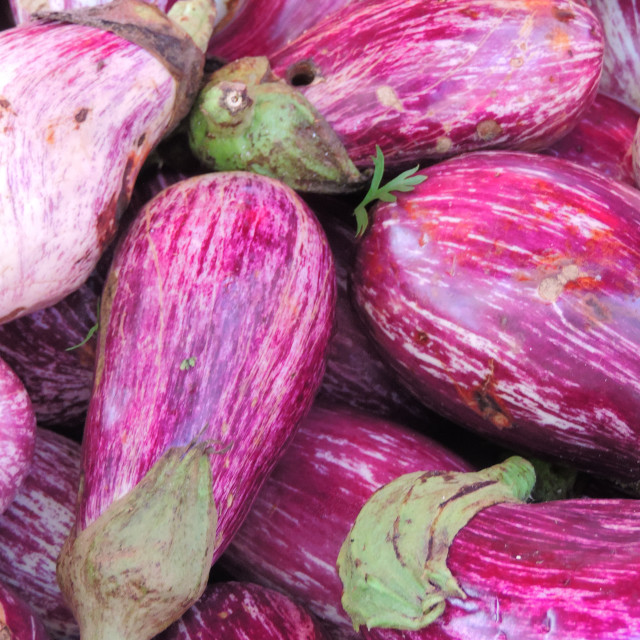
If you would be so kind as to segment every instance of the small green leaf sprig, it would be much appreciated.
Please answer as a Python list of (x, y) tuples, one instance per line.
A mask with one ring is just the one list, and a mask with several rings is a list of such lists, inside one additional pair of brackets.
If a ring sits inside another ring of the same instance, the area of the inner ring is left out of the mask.
[(418, 165), (401, 173), (384, 185), (380, 186), (384, 171), (384, 156), (379, 146), (376, 144), (376, 155), (371, 157), (374, 163), (374, 171), (369, 189), (360, 204), (356, 207), (354, 212), (357, 224), (356, 238), (362, 236), (368, 225), (368, 216), (366, 208), (372, 201), (379, 200), (385, 202), (396, 202), (397, 198), (392, 192), (396, 191), (405, 192), (410, 192), (419, 184), (426, 180), (427, 176), (414, 174), (420, 169)]
[(71, 351), (81, 347), (85, 345), (93, 336), (97, 331), (99, 327), (100, 305), (100, 300), (98, 299), (97, 307), (97, 311), (96, 311), (98, 319), (94, 325), (90, 327), (87, 334), (83, 340), (79, 343), (65, 349), (65, 351)]

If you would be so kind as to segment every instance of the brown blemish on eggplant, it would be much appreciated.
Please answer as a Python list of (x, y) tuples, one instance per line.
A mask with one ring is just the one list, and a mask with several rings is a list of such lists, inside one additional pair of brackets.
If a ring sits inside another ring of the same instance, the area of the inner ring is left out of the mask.
[(457, 387), (459, 393), (465, 402), (472, 409), (490, 422), (499, 429), (504, 429), (512, 426), (512, 420), (495, 390), (495, 383), (494, 372), (495, 364), (492, 358), (489, 361), (489, 371), (479, 386), (469, 391), (464, 391)]
[(501, 127), (494, 119), (487, 119), (479, 122), (476, 128), (476, 131), (480, 139), (484, 142), (494, 140), (503, 132)]
[(393, 87), (384, 84), (376, 89), (376, 96), (378, 101), (382, 106), (387, 107), (399, 112), (403, 112), (405, 110), (403, 105)]
[(466, 8), (461, 10), (458, 13), (467, 17), (473, 20), (477, 20), (480, 16), (480, 12), (471, 8)]
[(424, 345), (428, 344), (430, 341), (428, 334), (425, 331), (421, 330), (416, 330), (414, 337), (415, 342), (420, 343), (418, 344)]
[(436, 141), (436, 152), (441, 153), (448, 153), (451, 149), (453, 145), (451, 138), (447, 136), (439, 136)]
[(559, 273), (549, 276), (543, 279), (538, 286), (538, 295), (546, 302), (555, 302), (564, 290), (567, 284), (578, 279), (583, 275), (577, 265), (573, 264), (569, 264), (563, 266)]
[(146, 134), (144, 133), (143, 133), (138, 140), (137, 143), (136, 143), (138, 147), (141, 147), (143, 145), (146, 138)]
[(98, 61), (96, 65), (96, 71), (99, 72), (106, 66), (106, 64), (105, 60), (102, 59)]
[(561, 22), (566, 23), (570, 21), (575, 19), (575, 14), (568, 10), (564, 10), (557, 7), (554, 7), (553, 11), (555, 20), (556, 19)]
[(11, 109), (11, 103), (5, 98), (0, 98), (0, 109), (9, 110)]
[(78, 123), (83, 123), (86, 119), (90, 110), (87, 108), (80, 108), (82, 109), (78, 110), (74, 116), (75, 121)]
[(3, 324), (12, 320), (19, 316), (26, 308), (24, 307), (19, 307), (14, 310), (0, 319), (0, 324)]

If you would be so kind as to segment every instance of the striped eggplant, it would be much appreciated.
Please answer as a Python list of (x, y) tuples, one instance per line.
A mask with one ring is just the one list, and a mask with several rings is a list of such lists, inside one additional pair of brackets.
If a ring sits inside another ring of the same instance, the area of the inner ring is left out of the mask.
[(355, 302), (372, 335), (402, 379), (428, 406), (457, 423), (516, 450), (530, 452), (627, 484), (630, 491), (637, 491), (640, 479), (640, 431), (636, 417), (640, 408), (640, 368), (635, 354), (640, 344), (640, 320), (636, 302), (640, 289), (640, 193), (635, 189), (565, 160), (521, 152), (488, 151), (467, 154), (437, 164), (421, 172), (429, 178), (411, 193), (400, 195), (397, 202), (375, 206), (374, 222), (359, 248), (352, 280)]
[(281, 593), (256, 584), (236, 582), (224, 582), (209, 585), (200, 600), (178, 621), (158, 636), (156, 640), (190, 640), (194, 638), (201, 640), (297, 640), (329, 640), (327, 636), (317, 621), (302, 607)]
[[(631, 640), (640, 637), (640, 602), (636, 596), (640, 581), (640, 557), (637, 552), (640, 511), (636, 500), (563, 500), (534, 504), (519, 503), (513, 495), (528, 488), (526, 484), (506, 492), (503, 504), (497, 496), (508, 488), (496, 472), (485, 471), (457, 476), (476, 476), (459, 484), (455, 474), (445, 474), (439, 477), (419, 472), (399, 478), (376, 493), (359, 515), (346, 540), (338, 562), (340, 574), (346, 579), (343, 600), (367, 640), (493, 640), (497, 638), (525, 640)], [(358, 596), (369, 592), (360, 572), (366, 567), (369, 582), (378, 586), (369, 603)], [(414, 531), (414, 525), (423, 519), (434, 523)], [(493, 469), (506, 468), (513, 458)], [(366, 551), (361, 546), (365, 539), (368, 543)], [(388, 538), (385, 530), (394, 531)]]
[(0, 517), (0, 581), (14, 589), (19, 596), (31, 605), (53, 640), (74, 640), (79, 637), (79, 631), (71, 612), (65, 604), (56, 579), (56, 559), (73, 523), (75, 502), (80, 478), (80, 444), (69, 438), (46, 429), (38, 429), (32, 466), (20, 490), (9, 507)]
[(10, 640), (48, 640), (49, 638), (41, 622), (28, 604), (15, 593), (15, 591), (5, 585), (0, 584), (0, 637)]
[(287, 593), (317, 615), (335, 638), (356, 638), (349, 619), (340, 604), (342, 588), (335, 565), (341, 545), (363, 504), (376, 489), (401, 474), (417, 470), (467, 470), (471, 467), (458, 456), (427, 436), (394, 422), (350, 409), (313, 406), (283, 457), (261, 490), (249, 514), (221, 560), (221, 565), (238, 578), (260, 583)]
[(638, 113), (626, 105), (599, 92), (593, 103), (569, 134), (542, 152), (550, 155), (566, 159), (594, 169), (612, 178), (633, 186), (636, 184), (632, 162), (632, 154), (633, 140), (638, 120)]
[[(584, 4), (568, 0), (452, 0), (361, 0), (333, 13), (268, 58), (275, 77), (259, 72), (265, 61), (243, 58), (255, 67), (254, 76), (213, 79), (202, 90), (190, 115), (191, 148), (205, 166), (221, 169), (259, 168), (299, 189), (327, 191), (326, 176), (319, 174), (317, 183), (309, 176), (294, 185), (299, 173), (287, 167), (288, 158), (302, 145), (309, 154), (313, 134), (283, 136), (283, 123), (301, 117), (301, 95), (306, 101), (305, 109), (316, 113), (303, 119), (315, 123), (324, 137), (326, 125), (336, 134), (351, 161), (360, 169), (371, 168), (376, 145), (380, 145), (388, 169), (396, 169), (422, 160), (439, 159), (484, 147), (538, 151), (556, 142), (576, 124), (594, 98), (602, 69), (603, 39), (598, 20)], [(272, 101), (254, 99), (269, 91), (281, 98), (284, 81), (299, 90), (275, 110)], [(360, 179), (348, 172), (332, 188), (350, 188)]]
[(29, 472), (33, 459), (36, 435), (36, 419), (32, 404), (23, 383), (7, 363), (0, 358), (0, 514), (10, 505)]
[[(160, 193), (143, 208), (115, 251), (102, 298), (95, 380), (83, 438), (83, 482), (78, 501), (76, 524), (59, 558), (58, 579), (83, 633), (95, 637), (149, 638), (180, 617), (203, 592), (211, 563), (222, 553), (250, 506), (251, 501), (309, 407), (322, 377), (335, 306), (335, 272), (332, 255), (319, 222), (300, 198), (282, 183), (254, 174), (238, 172), (203, 175), (174, 184)], [(98, 579), (86, 579), (85, 567), (100, 565), (104, 571)], [(165, 574), (175, 575), (178, 580), (162, 582)], [(132, 589), (140, 596), (135, 602), (129, 597)]]
[(42, 14), (40, 20), (0, 32), (0, 122), (3, 133), (0, 143), (0, 274), (0, 323), (53, 304), (83, 284), (114, 234), (140, 168), (152, 148), (188, 111), (202, 73), (204, 54), (195, 42), (205, 47), (212, 27), (209, 0), (176, 3), (168, 16), (139, 0), (122, 0), (108, 5), (74, 12)]
[(625, 103), (636, 110), (640, 110), (640, 49), (638, 42), (640, 31), (638, 27), (640, 14), (640, 5), (637, 0), (584, 0), (601, 23), (604, 36), (605, 48), (600, 91)]

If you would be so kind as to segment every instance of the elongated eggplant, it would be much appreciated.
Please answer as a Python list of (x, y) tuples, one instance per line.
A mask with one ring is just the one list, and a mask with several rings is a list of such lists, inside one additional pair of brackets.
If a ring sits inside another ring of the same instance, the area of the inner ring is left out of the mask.
[(626, 484), (640, 481), (639, 431), (636, 418), (640, 405), (640, 370), (635, 353), (640, 337), (637, 301), (640, 290), (640, 192), (571, 162), (536, 154), (497, 151), (470, 153), (423, 170), (428, 179), (394, 203), (375, 206), (375, 222), (359, 247), (353, 278), (354, 296), (360, 313), (390, 363), (428, 406), (458, 423), (519, 451), (528, 451)]
[(0, 581), (14, 589), (19, 596), (30, 604), (53, 640), (72, 640), (79, 637), (78, 627), (71, 612), (66, 605), (56, 579), (56, 559), (73, 524), (75, 503), (80, 479), (80, 443), (46, 429), (38, 429), (32, 466), (21, 488), (13, 501), (0, 517)]
[(493, 640), (497, 638), (516, 638), (523, 640), (543, 640), (555, 637), (565, 640), (627, 640), (640, 637), (640, 605), (636, 596), (640, 583), (640, 571), (637, 541), (640, 524), (640, 511), (634, 499), (606, 500), (579, 499), (533, 504), (500, 504), (483, 508), (458, 532), (447, 550), (447, 566), (460, 591), (460, 595), (446, 598), (441, 616), (423, 628), (399, 630), (363, 625), (360, 632), (369, 640)]
[(157, 637), (157, 640), (189, 640), (196, 637), (202, 640), (244, 640), (248, 639), (273, 640), (329, 640), (317, 621), (302, 607), (281, 593), (256, 584), (236, 582), (212, 583), (205, 591), (202, 597), (181, 619)]
[[(251, 501), (309, 407), (322, 377), (335, 306), (335, 273), (332, 256), (321, 226), (308, 207), (285, 185), (265, 177), (240, 172), (203, 175), (177, 183), (160, 193), (142, 210), (115, 252), (102, 299), (95, 381), (83, 439), (83, 485), (79, 497), (76, 524), (60, 556), (58, 577), (83, 632), (103, 636), (158, 633), (181, 615), (203, 593), (210, 565), (223, 551), (249, 508)], [(194, 473), (183, 481), (185, 496), (163, 495), (162, 474), (178, 478)], [(86, 563), (101, 564), (104, 575), (84, 585)], [(170, 580), (164, 585), (158, 572), (176, 571), (185, 590), (179, 592)], [(197, 552), (187, 549), (185, 558), (177, 553), (184, 540), (203, 539)], [(132, 603), (125, 580), (133, 574), (140, 599)], [(127, 526), (131, 518), (140, 523), (142, 539)], [(141, 585), (160, 610), (148, 609)], [(124, 589), (121, 602), (114, 598), (113, 583)], [(98, 592), (102, 579), (110, 596)], [(149, 494), (144, 488), (153, 482), (156, 488)]]
[(460, 457), (428, 437), (394, 422), (349, 409), (320, 407), (316, 404), (304, 421), (282, 459), (262, 488), (249, 514), (221, 560), (222, 566), (238, 578), (257, 582), (287, 593), (318, 616), (336, 638), (351, 638), (355, 636), (350, 620), (340, 605), (342, 587), (335, 565), (341, 545), (363, 504), (376, 489), (401, 474), (421, 469), (469, 470), (470, 466)]
[(0, 583), (0, 636), (12, 640), (48, 640), (48, 636), (41, 622), (28, 604), (23, 600), (10, 588)]
[(576, 162), (584, 166), (590, 167), (612, 178), (633, 186), (636, 184), (634, 174), (632, 159), (633, 140), (638, 120), (638, 112), (619, 101), (598, 92), (593, 103), (569, 134), (544, 151), (544, 153)]
[(4, 361), (0, 358), (0, 513), (5, 510), (12, 501), (28, 473), (32, 462), (34, 452), (36, 432), (36, 423), (35, 414), (29, 397), (23, 384), (16, 374)]
[(204, 56), (195, 41), (205, 48), (211, 28), (211, 9), (205, 0), (189, 15), (190, 3), (176, 2), (169, 17), (146, 3), (127, 0), (76, 12), (43, 14), (39, 21), (0, 32), (0, 121), (3, 133), (0, 143), (0, 225), (3, 231), (0, 241), (0, 323), (58, 302), (87, 279), (113, 235), (140, 168), (151, 149), (188, 111), (201, 77)]
[[(599, 22), (585, 4), (562, 0), (450, 0), (442, 3), (429, 0), (365, 0), (349, 4), (309, 29), (270, 57), (272, 74), (294, 86), (316, 112), (319, 132), (328, 124), (343, 145), (349, 158), (360, 169), (370, 168), (378, 144), (390, 170), (428, 159), (439, 159), (482, 148), (540, 150), (556, 142), (576, 124), (595, 96), (602, 68), (603, 38)], [(307, 154), (312, 135), (282, 140), (282, 128), (288, 112), (298, 114), (300, 99), (291, 98), (288, 109), (271, 110), (271, 103), (240, 109), (238, 96), (230, 101), (219, 97), (229, 88), (221, 82), (208, 84), (199, 95), (190, 119), (193, 152), (209, 167), (233, 169), (257, 167), (294, 185), (296, 170), (288, 172), (284, 160), (303, 143)], [(253, 84), (238, 79), (250, 100), (253, 92), (267, 92), (263, 76), (259, 74)], [(253, 156), (245, 149), (248, 130), (259, 145)], [(306, 178), (307, 190), (328, 189)], [(281, 94), (280, 83), (271, 81), (272, 92)], [(229, 161), (228, 148), (233, 144), (236, 151)], [(246, 165), (238, 166), (240, 153)]]

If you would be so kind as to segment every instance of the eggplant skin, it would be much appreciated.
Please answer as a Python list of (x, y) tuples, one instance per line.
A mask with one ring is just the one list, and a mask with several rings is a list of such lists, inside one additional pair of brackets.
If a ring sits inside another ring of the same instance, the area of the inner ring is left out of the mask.
[(157, 640), (190, 640), (197, 637), (201, 640), (244, 640), (248, 639), (273, 640), (330, 640), (319, 623), (302, 607), (280, 592), (256, 584), (231, 581), (227, 582), (210, 584), (200, 599), (184, 616), (165, 631), (157, 636)]
[(502, 504), (483, 509), (458, 533), (449, 550), (448, 567), (468, 597), (464, 600), (449, 600), (441, 618), (421, 630), (361, 629), (361, 634), (368, 640), (492, 640), (499, 638), (526, 640), (635, 640), (640, 637), (640, 606), (637, 595), (640, 584), (640, 558), (637, 552), (637, 541), (640, 528), (640, 511), (634, 499), (576, 499), (534, 504)]
[[(460, 456), (431, 438), (395, 421), (341, 406), (315, 404), (303, 422), (284, 455), (262, 488), (249, 514), (220, 561), (221, 566), (237, 579), (259, 583), (286, 593), (317, 616), (333, 637), (343, 639), (358, 637), (341, 605), (342, 586), (336, 566), (339, 551), (360, 509), (375, 490), (404, 473), (420, 470), (444, 470), (469, 471), (473, 467)], [(423, 423), (424, 431), (428, 432), (429, 423)]]
[(599, 22), (584, 3), (562, 0), (446, 0), (362, 0), (332, 14), (270, 57), (274, 72), (293, 83), (331, 125), (344, 144), (353, 162), (360, 167), (370, 166), (376, 143), (382, 148), (387, 168), (429, 159), (437, 159), (483, 148), (505, 148), (535, 151), (553, 144), (573, 127), (594, 98), (602, 70), (603, 38)]
[(244, 517), (257, 491), (310, 406), (322, 378), (335, 311), (335, 265), (326, 237), (314, 214), (292, 190), (276, 180), (245, 172), (220, 172), (183, 180), (162, 191), (142, 210), (116, 250), (103, 293), (95, 381), (84, 432), (83, 449), (84, 490), (79, 500), (77, 527), (82, 530), (135, 485), (169, 447), (210, 440), (214, 499), (218, 513), (216, 554), (220, 554)]
[(0, 636), (14, 640), (49, 640), (46, 630), (28, 603), (18, 596), (15, 591), (4, 584), (0, 584)]
[(375, 206), (371, 228), (359, 246), (352, 282), (358, 311), (387, 359), (407, 385), (432, 409), (494, 441), (624, 483), (637, 483), (640, 478), (639, 430), (637, 416), (640, 409), (640, 369), (636, 355), (640, 344), (638, 297), (640, 293), (640, 192), (568, 161), (536, 154), (490, 151), (465, 154), (422, 171), (429, 178), (395, 203)]

